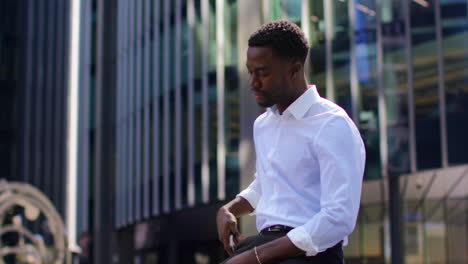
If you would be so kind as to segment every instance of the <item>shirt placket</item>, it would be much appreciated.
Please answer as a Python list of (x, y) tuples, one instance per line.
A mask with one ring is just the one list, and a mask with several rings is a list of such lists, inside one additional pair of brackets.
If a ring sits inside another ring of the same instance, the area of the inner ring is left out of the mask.
[[(279, 146), (279, 141), (284, 124), (285, 120), (284, 116), (281, 116), (277, 118), (276, 119), (273, 135), (274, 135), (270, 150), (269, 151), (267, 159), (268, 163), (268, 174), (270, 178), (275, 178), (273, 177), (277, 176), (275, 171), (274, 171), (272, 166), (272, 162), (275, 156), (278, 152)], [(272, 184), (272, 189), (273, 193), (277, 193), (279, 191), (279, 187), (277, 181), (273, 181)]]

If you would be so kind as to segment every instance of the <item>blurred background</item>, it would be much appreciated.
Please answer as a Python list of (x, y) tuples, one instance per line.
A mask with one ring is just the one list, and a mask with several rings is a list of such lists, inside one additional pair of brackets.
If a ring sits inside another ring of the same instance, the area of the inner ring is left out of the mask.
[[(12, 182), (28, 183), (51, 201), (52, 208), (38, 206), (41, 212), (23, 203), (7, 206), (0, 200), (0, 226), (24, 226), (49, 249), (58, 241), (55, 225), (62, 225), (59, 220), (52, 221), (52, 210), (65, 220), (67, 209), (67, 154), (76, 151), (77, 183), (71, 186), (76, 192), (76, 224), (66, 226), (65, 237), (73, 229), (81, 250), (73, 263), (198, 264), (218, 263), (226, 257), (223, 248), (217, 239), (215, 216), (217, 209), (251, 182), (255, 169), (255, 156), (252, 138), (252, 123), (262, 111), (251, 97), (245, 65), (248, 36), (265, 22), (283, 18), (298, 23), (312, 44), (306, 66), (308, 82), (317, 85), (320, 94), (342, 106), (359, 127), (367, 147), (367, 159), (359, 219), (348, 246), (344, 248), (346, 263), (468, 263), (468, 0), (111, 0), (81, 0), (79, 12), (79, 56), (77, 62), (70, 56), (71, 0), (0, 0), (0, 178), (7, 180), (0, 183), (0, 198), (5, 197)], [(21, 254), (6, 253), (6, 249), (25, 242), (21, 235), (1, 231), (0, 236), (0, 263), (37, 263), (21, 258)], [(78, 103), (77, 149), (66, 150), (70, 120), (67, 113), (70, 100)], [(78, 96), (69, 96), (70, 64), (78, 66)], [(241, 232), (255, 234), (254, 216), (247, 216), (240, 219)]]

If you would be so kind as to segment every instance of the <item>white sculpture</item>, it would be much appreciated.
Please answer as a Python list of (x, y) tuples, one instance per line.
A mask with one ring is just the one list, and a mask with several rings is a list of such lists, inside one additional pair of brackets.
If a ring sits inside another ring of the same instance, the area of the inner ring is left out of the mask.
[[(26, 183), (8, 182), (4, 180), (0, 180), (0, 264), (4, 264), (4, 257), (14, 254), (21, 263), (34, 264), (63, 264), (67, 253), (66, 250), (64, 224), (62, 219), (53, 205), (50, 201), (44, 194), (34, 187)], [(46, 220), (41, 223), (52, 237), (52, 244), (46, 244), (41, 235), (34, 234), (24, 226), (23, 218), (31, 222), (38, 221), (41, 214), (44, 216), (41, 220)], [(12, 233), (17, 234), (19, 238), (17, 245), (2, 245), (2, 237)], [(7, 224), (6, 217), (8, 212), (17, 207), (24, 208), (23, 215), (14, 215)]]

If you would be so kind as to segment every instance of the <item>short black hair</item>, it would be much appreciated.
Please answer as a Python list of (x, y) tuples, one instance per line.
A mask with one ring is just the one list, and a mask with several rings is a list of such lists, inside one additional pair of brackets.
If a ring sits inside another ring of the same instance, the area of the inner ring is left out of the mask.
[(295, 24), (286, 20), (276, 20), (263, 25), (255, 32), (251, 35), (248, 41), (248, 45), (251, 47), (262, 47), (267, 46), (272, 48), (274, 55), (281, 57), (294, 59), (298, 59), (303, 63), (305, 63), (309, 48), (308, 42), (301, 29)]

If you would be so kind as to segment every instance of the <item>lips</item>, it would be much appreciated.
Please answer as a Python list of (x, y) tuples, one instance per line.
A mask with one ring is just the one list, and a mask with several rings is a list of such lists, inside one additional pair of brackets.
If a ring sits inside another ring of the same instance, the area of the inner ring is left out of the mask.
[(257, 91), (253, 91), (253, 97), (257, 100), (258, 100), (264, 97), (262, 93)]

